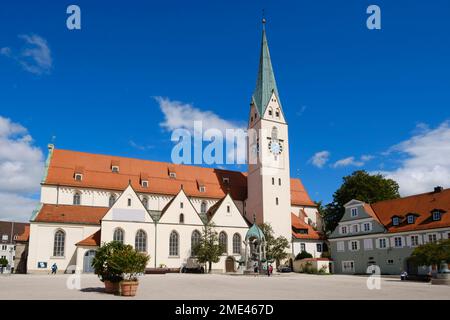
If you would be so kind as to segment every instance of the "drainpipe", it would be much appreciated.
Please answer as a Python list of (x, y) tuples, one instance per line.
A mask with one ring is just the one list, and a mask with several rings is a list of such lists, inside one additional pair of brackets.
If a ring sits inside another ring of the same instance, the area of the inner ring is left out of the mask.
[(154, 261), (154, 268), (156, 268), (157, 261), (156, 263), (157, 255), (157, 224), (159, 223), (155, 222), (155, 242), (154, 240), (155, 245), (154, 256), (155, 254)]
[(57, 186), (57, 193), (56, 206), (60, 205), (59, 204), (59, 183)]

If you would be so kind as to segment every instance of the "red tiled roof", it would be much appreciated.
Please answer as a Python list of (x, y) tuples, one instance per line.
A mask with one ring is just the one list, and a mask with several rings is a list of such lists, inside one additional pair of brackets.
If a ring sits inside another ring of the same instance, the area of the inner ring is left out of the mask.
[[(382, 224), (387, 228), (389, 233), (439, 228), (450, 227), (450, 189), (446, 189), (440, 192), (434, 192), (421, 194), (397, 199), (378, 202), (371, 205), (371, 207)], [(406, 218), (397, 226), (393, 226), (391, 220), (394, 215), (405, 217), (408, 213), (416, 214), (416, 219), (414, 224), (407, 224)], [(432, 221), (432, 213), (430, 213), (436, 209), (440, 210), (444, 212), (441, 216), (441, 221)]]
[(92, 224), (99, 225), (104, 215), (108, 212), (109, 208), (105, 207), (78, 206), (70, 205), (60, 205), (44, 204), (34, 220), (36, 222), (69, 223)]
[(305, 229), (307, 230), (307, 234), (298, 233), (293, 230), (292, 231), (293, 236), (297, 239), (312, 240), (318, 240), (323, 238), (322, 234), (315, 230), (309, 225), (304, 222), (298, 217), (293, 213), (291, 213), (291, 217), (292, 227), (296, 229)]
[(100, 246), (101, 232), (101, 230), (98, 230), (98, 231), (91, 235), (85, 239), (81, 241), (76, 244), (78, 246)]
[[(188, 196), (222, 199), (229, 192), (233, 199), (244, 201), (247, 197), (247, 174), (242, 172), (175, 164), (137, 159), (95, 154), (64, 150), (54, 149), (49, 168), (47, 178), (43, 184), (104, 189), (122, 191), (127, 187), (130, 180), (133, 188), (138, 192), (159, 194), (176, 195), (182, 186)], [(300, 179), (291, 179), (291, 201), (293, 205), (315, 206), (314, 202), (309, 197)], [(83, 167), (83, 181), (75, 181), (73, 174), (75, 168)], [(148, 187), (144, 188), (140, 183), (141, 173), (147, 173), (149, 182)], [(120, 173), (113, 173), (111, 169), (111, 163), (120, 163)], [(206, 187), (206, 192), (199, 192), (198, 181)], [(172, 172), (177, 172), (176, 178), (170, 178), (167, 172), (168, 168)], [(230, 182), (225, 186), (222, 182), (223, 177), (229, 178)]]
[(17, 242), (28, 242), (29, 240), (30, 230), (30, 226), (28, 225), (26, 225), (22, 234), (18, 235), (18, 237), (16, 239)]

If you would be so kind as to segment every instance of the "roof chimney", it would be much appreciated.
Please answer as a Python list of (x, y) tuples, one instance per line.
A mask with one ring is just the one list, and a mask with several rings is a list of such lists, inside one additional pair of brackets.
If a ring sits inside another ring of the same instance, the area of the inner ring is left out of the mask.
[(439, 193), (443, 191), (443, 187), (442, 186), (438, 186), (434, 188), (434, 193)]

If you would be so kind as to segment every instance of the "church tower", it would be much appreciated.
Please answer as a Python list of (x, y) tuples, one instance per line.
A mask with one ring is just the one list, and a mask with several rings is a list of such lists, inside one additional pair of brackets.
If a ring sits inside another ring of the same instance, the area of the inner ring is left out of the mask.
[(288, 127), (282, 107), (271, 62), (265, 28), (265, 19), (263, 19), (263, 27), (258, 75), (255, 90), (251, 99), (248, 127), (249, 134), (248, 153), (248, 196), (246, 204), (247, 219), (255, 216), (257, 223), (268, 223), (272, 226), (275, 236), (284, 236), (291, 242), (292, 235), (291, 218), (291, 207), (289, 149)]

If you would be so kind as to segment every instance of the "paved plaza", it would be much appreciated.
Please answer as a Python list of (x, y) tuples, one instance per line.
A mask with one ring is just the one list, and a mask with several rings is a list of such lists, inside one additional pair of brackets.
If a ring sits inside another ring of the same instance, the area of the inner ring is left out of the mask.
[(406, 300), (415, 299), (419, 300), (428, 299), (450, 299), (450, 287), (433, 285), (419, 282), (403, 282), (396, 278), (381, 278), (381, 290), (368, 290), (366, 283), (368, 277), (343, 275), (318, 275), (296, 274), (278, 274), (272, 277), (254, 277), (250, 276), (186, 274), (147, 275), (140, 278), (140, 284), (137, 296), (133, 298), (121, 297), (103, 293), (103, 285), (94, 274), (81, 274), (81, 289), (68, 289), (67, 283), (75, 279), (67, 275), (0, 275), (0, 300), (9, 299), (74, 299), (78, 300), (107, 299), (148, 299), (152, 300), (163, 299), (173, 300), (206, 299), (214, 300), (225, 299), (239, 300), (246, 299), (264, 300), (277, 299), (314, 300), (329, 299), (391, 299)]

